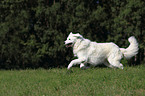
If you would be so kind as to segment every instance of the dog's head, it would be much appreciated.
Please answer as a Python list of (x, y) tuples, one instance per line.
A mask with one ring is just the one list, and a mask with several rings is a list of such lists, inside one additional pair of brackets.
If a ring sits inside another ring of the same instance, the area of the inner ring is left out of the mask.
[(75, 34), (74, 34), (71, 32), (68, 36), (66, 41), (65, 42), (66, 47), (73, 47), (73, 46), (77, 40), (78, 39), (83, 39), (83, 38), (79, 33)]

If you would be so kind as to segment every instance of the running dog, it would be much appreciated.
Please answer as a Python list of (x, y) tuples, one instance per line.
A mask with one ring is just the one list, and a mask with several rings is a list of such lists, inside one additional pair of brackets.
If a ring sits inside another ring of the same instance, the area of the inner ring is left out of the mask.
[(83, 38), (83, 36), (78, 33), (77, 34), (73, 34), (72, 31), (67, 38), (67, 40), (65, 42), (66, 47), (72, 47), (73, 49), (73, 54), (78, 57), (78, 59), (72, 60), (68, 66), (67, 70), (68, 69), (70, 69), (73, 65), (80, 64), (80, 68), (85, 68), (87, 63), (91, 64), (91, 65), (95, 66), (99, 64), (103, 64), (109, 67), (114, 68), (118, 68), (123, 69), (123, 65), (120, 62), (120, 60), (124, 57), (128, 59), (129, 59), (134, 56), (138, 53), (138, 45), (137, 41), (134, 36), (131, 36), (128, 40), (130, 43), (129, 47), (125, 49), (126, 48), (120, 48), (115, 44), (111, 42), (109, 43), (101, 43), (93, 42), (87, 39)]

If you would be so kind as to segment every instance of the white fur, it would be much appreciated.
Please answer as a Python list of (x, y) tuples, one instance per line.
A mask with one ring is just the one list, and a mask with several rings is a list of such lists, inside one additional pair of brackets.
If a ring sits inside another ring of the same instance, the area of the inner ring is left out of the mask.
[(99, 43), (93, 42), (87, 39), (83, 38), (80, 34), (76, 34), (70, 33), (65, 42), (65, 45), (70, 44), (72, 45), (70, 46), (74, 48), (73, 49), (74, 56), (77, 56), (78, 58), (79, 59), (72, 60), (68, 66), (68, 69), (70, 69), (73, 65), (80, 64), (80, 68), (85, 67), (85, 64), (88, 63), (94, 66), (98, 65), (99, 64), (104, 64), (109, 67), (114, 68), (114, 67), (117, 68), (123, 69), (123, 65), (120, 62), (123, 56), (127, 58), (131, 58), (131, 57), (136, 55), (138, 52), (138, 44), (136, 40), (133, 36), (129, 38), (130, 46), (128, 48), (124, 49), (125, 48), (120, 48), (115, 44), (111, 42), (112, 43)]
[(129, 47), (125, 49), (124, 48), (120, 48), (121, 52), (124, 54), (125, 58), (129, 59), (134, 56), (138, 53), (138, 44), (134, 36), (131, 36), (128, 40), (130, 43)]

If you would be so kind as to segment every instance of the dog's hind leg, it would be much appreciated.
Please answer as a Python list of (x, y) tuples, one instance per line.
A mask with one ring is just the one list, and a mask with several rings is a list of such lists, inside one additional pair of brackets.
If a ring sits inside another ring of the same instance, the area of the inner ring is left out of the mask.
[(106, 61), (104, 61), (104, 65), (108, 66), (106, 67), (114, 68), (114, 66), (113, 66)]
[(112, 59), (113, 58), (108, 58), (108, 62), (114, 67), (118, 68), (123, 69), (123, 65), (121, 64), (119, 59), (114, 58)]
[(108, 62), (114, 67), (118, 68), (123, 69), (123, 65), (120, 63), (120, 59), (121, 60), (123, 56), (120, 50), (116, 49), (117, 50), (113, 50), (110, 54), (108, 58)]

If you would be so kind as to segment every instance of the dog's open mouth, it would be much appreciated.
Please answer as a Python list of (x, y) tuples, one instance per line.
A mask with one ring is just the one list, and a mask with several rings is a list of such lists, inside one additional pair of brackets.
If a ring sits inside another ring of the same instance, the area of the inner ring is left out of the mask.
[(72, 47), (73, 45), (73, 43), (68, 43), (70, 44), (66, 44), (67, 49), (68, 47)]

